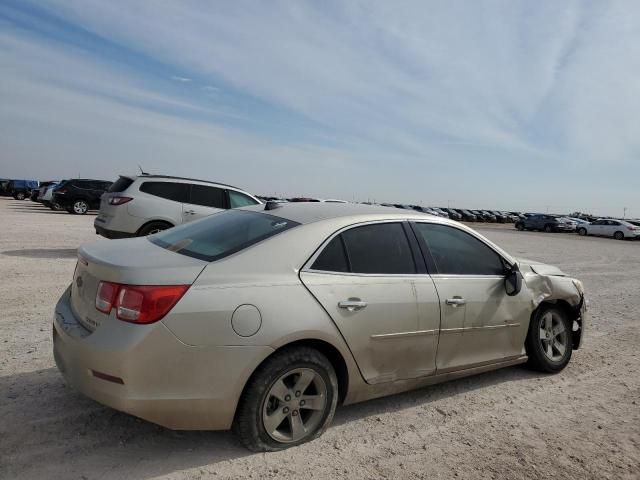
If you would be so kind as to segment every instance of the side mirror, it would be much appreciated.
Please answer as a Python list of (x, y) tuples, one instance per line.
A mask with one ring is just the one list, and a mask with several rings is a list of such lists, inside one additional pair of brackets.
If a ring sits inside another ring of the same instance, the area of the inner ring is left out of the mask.
[(522, 275), (518, 268), (515, 264), (512, 269), (507, 274), (504, 279), (505, 291), (508, 296), (514, 296), (518, 294), (522, 288)]

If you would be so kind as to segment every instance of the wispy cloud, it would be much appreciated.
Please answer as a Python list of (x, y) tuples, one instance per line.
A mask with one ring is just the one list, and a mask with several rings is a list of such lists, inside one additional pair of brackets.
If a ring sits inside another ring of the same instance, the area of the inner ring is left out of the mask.
[[(5, 41), (20, 41), (55, 50), (48, 60), (34, 57), (27, 48), (4, 51), (1, 57), (15, 83), (3, 83), (2, 127), (18, 115), (43, 118), (36, 103), (13, 94), (24, 82), (59, 99), (63, 90), (77, 109), (63, 109), (57, 121), (82, 124), (89, 114), (82, 111), (100, 105), (104, 135), (127, 137), (121, 148), (134, 142), (117, 122), (169, 125), (181, 134), (168, 149), (183, 158), (210, 158), (210, 172), (218, 172), (219, 155), (251, 162), (253, 176), (265, 182), (282, 182), (278, 165), (314, 171), (314, 180), (297, 179), (312, 190), (317, 178), (327, 178), (327, 196), (348, 196), (354, 190), (368, 197), (373, 190), (406, 201), (441, 203), (453, 197), (460, 204), (482, 198), (488, 206), (505, 207), (504, 196), (531, 209), (552, 203), (569, 208), (587, 208), (595, 202), (588, 188), (599, 188), (609, 205), (640, 203), (638, 195), (612, 185), (631, 185), (629, 179), (639, 175), (640, 137), (635, 126), (640, 108), (640, 40), (638, 30), (640, 8), (636, 2), (448, 2), (425, 4), (421, 2), (275, 2), (264, 4), (225, 3), (212, 8), (199, 2), (162, 3), (141, 1), (124, 8), (117, 2), (43, 0), (29, 5), (123, 48), (169, 70), (160, 69), (166, 85), (144, 66), (123, 68), (127, 55), (100, 64), (91, 48), (67, 40), (52, 48), (49, 39), (40, 38), (41, 20), (23, 31), (7, 31)], [(358, 184), (324, 169), (337, 163), (360, 179)], [(536, 189), (521, 189), (522, 179), (548, 187), (543, 201)], [(215, 98), (215, 111), (200, 112), (203, 93)], [(165, 145), (160, 132), (153, 127), (145, 140)], [(72, 55), (74, 61), (62, 70), (52, 66)], [(158, 153), (136, 149), (136, 154), (155, 158)], [(188, 132), (193, 129), (202, 140), (194, 144)], [(181, 88), (178, 83), (191, 83), (194, 88)], [(188, 78), (170, 72), (187, 72)]]

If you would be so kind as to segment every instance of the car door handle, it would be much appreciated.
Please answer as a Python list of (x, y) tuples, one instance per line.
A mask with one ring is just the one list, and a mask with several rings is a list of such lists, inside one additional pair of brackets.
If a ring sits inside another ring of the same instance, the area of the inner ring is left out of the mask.
[(188, 210), (184, 211), (184, 214), (194, 215), (196, 212), (193, 210)]
[(447, 299), (446, 300), (446, 304), (449, 305), (456, 306), (460, 305), (464, 305), (466, 304), (466, 300), (460, 297), (455, 297)]
[(367, 302), (362, 301), (358, 299), (350, 299), (346, 301), (340, 301), (337, 306), (340, 308), (346, 309), (351, 312), (363, 309), (367, 306)]

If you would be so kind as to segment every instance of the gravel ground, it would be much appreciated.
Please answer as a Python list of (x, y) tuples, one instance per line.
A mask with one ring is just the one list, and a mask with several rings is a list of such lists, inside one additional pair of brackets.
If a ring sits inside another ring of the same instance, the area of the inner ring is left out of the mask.
[(92, 229), (93, 215), (79, 216), (53, 212), (31, 202), (0, 198), (0, 471), (0, 478), (148, 479), (153, 478), (390, 478), (544, 478), (567, 479), (640, 478), (640, 242), (626, 242), (564, 234), (521, 233), (506, 227), (479, 227), (482, 232), (515, 255), (555, 264), (584, 281), (590, 299), (592, 322), (584, 348), (576, 352), (570, 364), (559, 376), (542, 375), (516, 367), (339, 409), (332, 427), (321, 438), (309, 444), (274, 454), (249, 454), (227, 432), (173, 432), (99, 405), (68, 389), (55, 368), (51, 351), (51, 316), (55, 303), (73, 275), (76, 247), (84, 241), (97, 239)]

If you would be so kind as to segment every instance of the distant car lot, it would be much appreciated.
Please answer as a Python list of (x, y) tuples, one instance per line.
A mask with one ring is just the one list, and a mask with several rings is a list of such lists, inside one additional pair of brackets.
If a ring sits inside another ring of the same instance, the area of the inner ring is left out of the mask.
[[(637, 254), (638, 243), (613, 241), (603, 238), (539, 232), (518, 232), (511, 224), (475, 224), (486, 236), (520, 256), (558, 265), (569, 274), (583, 278), (590, 295), (593, 321), (585, 349), (576, 353), (574, 361), (560, 376), (550, 377), (514, 368), (338, 410), (335, 423), (321, 439), (287, 452), (267, 455), (248, 455), (227, 433), (173, 432), (102, 407), (67, 388), (54, 366), (51, 351), (51, 306), (69, 283), (76, 261), (75, 248), (84, 241), (109, 241), (95, 235), (92, 224), (94, 216), (71, 216), (33, 203), (0, 198), (0, 223), (12, 227), (0, 229), (0, 268), (7, 281), (0, 284), (0, 386), (3, 420), (0, 430), (0, 478), (64, 478), (71, 471), (79, 478), (142, 478), (170, 476), (175, 479), (205, 477), (214, 473), (221, 478), (241, 478), (251, 472), (267, 472), (277, 478), (298, 478), (312, 469), (319, 478), (341, 476), (378, 478), (402, 468), (408, 479), (429, 476), (472, 478), (486, 470), (512, 477), (551, 476), (566, 478), (631, 478), (640, 467), (636, 446), (640, 440), (640, 412), (635, 404), (640, 384), (639, 330), (636, 316), (640, 306), (640, 258)], [(539, 451), (558, 451), (557, 455), (540, 456)]]
[[(302, 196), (286, 198), (251, 194), (242, 189), (214, 181), (149, 174), (143, 172), (139, 175), (120, 175), (115, 182), (103, 180), (77, 179), (46, 181), (0, 179), (0, 196), (11, 196), (19, 201), (30, 197), (32, 201), (43, 204), (54, 210), (65, 210), (72, 214), (83, 215), (92, 210), (101, 210), (94, 224), (97, 233), (111, 239), (144, 236), (206, 216), (222, 209), (237, 208), (261, 202), (311, 202), (350, 203), (340, 199), (325, 199)], [(600, 218), (577, 212), (566, 215), (475, 209), (467, 209), (395, 203), (379, 203), (386, 207), (419, 211), (427, 214), (464, 222), (481, 223), (513, 224), (517, 230), (574, 233), (609, 237), (619, 240), (640, 239), (640, 220), (609, 218)], [(353, 202), (374, 205), (372, 202)], [(615, 224), (622, 228), (612, 228)]]

